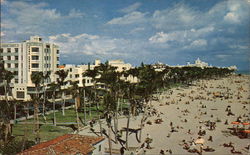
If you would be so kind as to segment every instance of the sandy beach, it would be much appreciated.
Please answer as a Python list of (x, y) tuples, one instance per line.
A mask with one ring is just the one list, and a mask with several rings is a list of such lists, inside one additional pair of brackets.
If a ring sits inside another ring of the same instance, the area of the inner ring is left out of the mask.
[[(250, 122), (249, 117), (250, 100), (249, 96), (250, 92), (250, 76), (238, 76), (234, 75), (226, 78), (213, 80), (203, 80), (196, 82), (193, 86), (174, 88), (165, 92), (158, 96), (159, 100), (151, 102), (152, 106), (151, 109), (155, 109), (156, 114), (152, 113), (148, 117), (142, 133), (142, 142), (138, 143), (134, 134), (129, 135), (129, 147), (138, 147), (137, 152), (140, 154), (160, 154), (161, 149), (166, 154), (193, 154), (198, 154), (188, 152), (188, 150), (183, 148), (186, 143), (192, 150), (192, 148), (200, 150), (201, 146), (206, 149), (207, 145), (215, 150), (211, 152), (202, 151), (202, 154), (233, 154), (231, 151), (233, 147), (224, 147), (223, 144), (228, 144), (230, 141), (234, 147), (236, 152), (239, 151), (243, 154), (249, 154), (249, 149), (245, 148), (250, 144), (249, 137), (242, 139), (232, 134), (232, 130), (228, 129), (229, 128), (237, 127), (237, 125), (230, 124), (238, 119), (242, 122)], [(141, 116), (131, 117), (130, 128), (136, 129), (140, 127)], [(152, 148), (141, 147), (148, 135), (153, 140), (150, 146)], [(126, 126), (127, 119), (122, 117), (119, 121), (119, 130)], [(81, 131), (80, 134), (87, 135), (94, 135), (88, 127), (87, 129)], [(204, 140), (203, 145), (194, 143), (198, 137)], [(112, 149), (120, 149), (122, 145), (118, 144), (112, 143)], [(250, 125), (237, 124), (239, 128), (249, 129)], [(97, 123), (94, 127), (95, 131), (99, 131), (99, 126)], [(215, 126), (210, 126), (209, 122), (205, 121), (215, 122)], [(162, 119), (160, 123), (155, 123), (155, 119)], [(122, 135), (122, 139), (125, 139), (125, 131)], [(106, 141), (106, 148), (108, 148), (108, 141)], [(126, 150), (125, 154), (130, 154), (130, 152)], [(104, 122), (103, 127), (107, 129)], [(209, 140), (209, 137), (212, 136), (212, 140)], [(199, 135), (199, 131), (204, 133)], [(150, 126), (149, 121), (153, 123)], [(224, 124), (227, 120), (228, 124)]]

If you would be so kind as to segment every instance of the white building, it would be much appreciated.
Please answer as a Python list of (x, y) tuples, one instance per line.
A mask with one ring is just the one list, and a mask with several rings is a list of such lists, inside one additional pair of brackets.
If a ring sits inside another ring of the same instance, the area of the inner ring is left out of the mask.
[(13, 98), (20, 100), (29, 100), (30, 98), (29, 93), (34, 93), (34, 85), (31, 80), (31, 76), (32, 72), (38, 72), (42, 71), (45, 75), (47, 71), (51, 71), (51, 76), (48, 82), (56, 80), (56, 75), (54, 74), (59, 64), (59, 48), (56, 44), (48, 43), (43, 42), (41, 37), (37, 36), (31, 36), (30, 39), (21, 43), (1, 43), (0, 50), (0, 61), (4, 63), (5, 69), (14, 72), (15, 76), (13, 80), (11, 81), (13, 89), (12, 88)]
[[(88, 69), (93, 70), (93, 69), (101, 64), (101, 61), (99, 60), (95, 60), (94, 64), (82, 65), (76, 65), (68, 64), (60, 66), (59, 65), (59, 69), (64, 69), (62, 70), (68, 71), (68, 75), (65, 81), (76, 81), (80, 82), (78, 84), (79, 87), (87, 86), (93, 86), (93, 79), (90, 77), (83, 76), (82, 74), (88, 70)], [(117, 67), (116, 71), (120, 72), (131, 69), (132, 67), (132, 65), (128, 63), (124, 63), (124, 61), (120, 60), (112, 60), (108, 61), (108, 64), (112, 66)], [(134, 82), (134, 83), (137, 82), (137, 78), (136, 77), (128, 76), (127, 78), (123, 77), (121, 78), (127, 81)], [(102, 87), (100, 83), (96, 84), (100, 87)]]
[(204, 68), (209, 67), (208, 64), (208, 63), (201, 61), (198, 57), (197, 61), (196, 59), (194, 64), (190, 64), (188, 61), (187, 66), (196, 67)]

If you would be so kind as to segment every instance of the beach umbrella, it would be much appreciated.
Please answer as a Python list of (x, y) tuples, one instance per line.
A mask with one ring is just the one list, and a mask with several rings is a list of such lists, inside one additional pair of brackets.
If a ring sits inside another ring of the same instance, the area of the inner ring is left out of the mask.
[(243, 130), (242, 132), (246, 133), (250, 133), (250, 130)]
[(230, 123), (236, 125), (240, 124), (240, 122), (235, 121), (233, 122)]
[(202, 138), (200, 138), (196, 140), (195, 143), (198, 144), (204, 144), (205, 140)]
[(246, 122), (243, 122), (242, 125), (250, 125), (250, 123)]

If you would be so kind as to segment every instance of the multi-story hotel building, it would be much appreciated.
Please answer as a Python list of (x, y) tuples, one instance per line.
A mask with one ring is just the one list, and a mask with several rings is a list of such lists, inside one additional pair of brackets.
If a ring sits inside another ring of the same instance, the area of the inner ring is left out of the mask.
[[(90, 77), (83, 76), (83, 73), (87, 71), (88, 69), (93, 70), (93, 69), (101, 64), (101, 61), (99, 60), (94, 60), (96, 61), (92, 64), (84, 65), (74, 65), (68, 64), (60, 66), (59, 65), (59, 69), (64, 69), (62, 70), (68, 71), (68, 75), (65, 81), (78, 81), (78, 86), (80, 87), (87, 86), (85, 87), (92, 86), (93, 86), (93, 79)], [(111, 60), (107, 62), (109, 63), (108, 64), (114, 67), (116, 67), (116, 71), (119, 72), (125, 71), (131, 69), (132, 67), (132, 65), (128, 63), (124, 63), (124, 61), (120, 60)], [(130, 75), (127, 77), (121, 77), (122, 79), (126, 81), (130, 81), (131, 83), (135, 83), (138, 81), (137, 77), (134, 77)], [(98, 87), (102, 87), (102, 85), (101, 83), (97, 83)], [(99, 77), (100, 76), (96, 77), (99, 78)]]
[(16, 75), (11, 82), (12, 92), (14, 98), (20, 100), (29, 100), (30, 98), (29, 94), (34, 92), (34, 85), (31, 80), (31, 76), (32, 72), (44, 72), (45, 75), (47, 71), (51, 71), (50, 77), (47, 82), (55, 81), (56, 79), (55, 71), (56, 71), (59, 64), (59, 48), (56, 44), (48, 43), (43, 42), (41, 37), (37, 36), (31, 36), (30, 39), (21, 43), (1, 43), (0, 50), (0, 62), (4, 63), (4, 68), (14, 73)]

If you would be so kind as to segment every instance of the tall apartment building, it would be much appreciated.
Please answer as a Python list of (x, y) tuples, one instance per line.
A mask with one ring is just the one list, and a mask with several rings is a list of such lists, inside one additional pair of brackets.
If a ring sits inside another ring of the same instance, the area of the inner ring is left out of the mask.
[(12, 71), (15, 75), (14, 79), (11, 82), (11, 87), (13, 87), (12, 92), (14, 98), (21, 100), (29, 100), (30, 98), (29, 94), (34, 93), (34, 85), (31, 80), (31, 76), (32, 72), (38, 72), (42, 71), (45, 75), (47, 71), (51, 71), (50, 79), (46, 82), (55, 81), (57, 76), (54, 74), (57, 69), (58, 64), (59, 66), (59, 48), (56, 44), (48, 43), (43, 42), (41, 37), (37, 36), (31, 36), (30, 39), (21, 43), (1, 43), (0, 50), (0, 61), (4, 63), (4, 68), (7, 70)]

